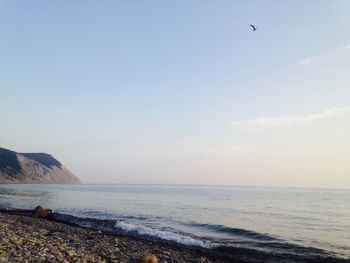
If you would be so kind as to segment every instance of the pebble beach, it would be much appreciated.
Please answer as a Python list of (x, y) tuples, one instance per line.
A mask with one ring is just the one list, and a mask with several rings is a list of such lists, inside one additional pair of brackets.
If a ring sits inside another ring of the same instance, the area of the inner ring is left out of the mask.
[(226, 262), (222, 260), (210, 259), (205, 255), (199, 251), (192, 249), (187, 249), (169, 244), (127, 236), (120, 236), (104, 233), (100, 231), (73, 226), (40, 218), (0, 213), (0, 262), (110, 262), (142, 262), (141, 257), (148, 254), (155, 255), (158, 261), (166, 263), (175, 262)]

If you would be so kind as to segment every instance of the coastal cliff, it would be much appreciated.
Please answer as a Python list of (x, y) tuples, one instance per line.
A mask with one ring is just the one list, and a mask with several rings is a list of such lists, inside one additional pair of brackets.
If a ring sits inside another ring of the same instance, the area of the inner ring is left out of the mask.
[(3, 148), (0, 148), (0, 183), (46, 183), (69, 184), (78, 184), (82, 182), (65, 167), (60, 162), (50, 155), (45, 153), (20, 153)]

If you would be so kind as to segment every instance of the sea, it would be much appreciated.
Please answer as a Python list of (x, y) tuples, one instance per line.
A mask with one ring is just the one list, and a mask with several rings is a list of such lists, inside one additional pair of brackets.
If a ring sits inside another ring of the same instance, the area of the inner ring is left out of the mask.
[(285, 255), (322, 255), (350, 259), (350, 190), (257, 187), (229, 186), (158, 185), (126, 185), (121, 184), (99, 185), (92, 184), (72, 185), (44, 185), (21, 184), (7, 185), (0, 185), (0, 208), (15, 208), (32, 209), (38, 205), (51, 208), (55, 217), (78, 225), (130, 235), (162, 240), (203, 249), (212, 249), (225, 248), (225, 252), (232, 248), (242, 248), (269, 253)]

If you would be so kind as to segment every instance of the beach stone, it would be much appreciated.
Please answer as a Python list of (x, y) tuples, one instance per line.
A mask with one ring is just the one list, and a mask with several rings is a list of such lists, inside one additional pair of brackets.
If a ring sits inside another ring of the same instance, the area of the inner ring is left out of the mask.
[(48, 214), (51, 214), (52, 210), (47, 208), (44, 208), (40, 206), (37, 206), (33, 211), (31, 215), (33, 217), (39, 218), (43, 218), (47, 217)]
[(61, 245), (57, 247), (60, 252), (64, 252), (65, 251), (65, 247)]
[(76, 252), (73, 250), (67, 250), (66, 253), (69, 257), (72, 257), (76, 255)]
[(22, 244), (22, 239), (15, 239), (17, 240), (12, 240), (12, 243), (18, 246)]
[(198, 263), (204, 263), (208, 262), (206, 257), (203, 257), (203, 256), (199, 258)]
[(140, 258), (140, 263), (158, 263), (158, 260), (156, 256), (152, 254), (146, 254), (141, 257)]

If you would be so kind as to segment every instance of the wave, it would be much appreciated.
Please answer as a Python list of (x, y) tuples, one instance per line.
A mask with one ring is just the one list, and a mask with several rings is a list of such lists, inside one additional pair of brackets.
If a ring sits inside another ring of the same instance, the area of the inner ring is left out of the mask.
[(218, 232), (227, 233), (240, 237), (236, 241), (231, 240), (225, 245), (221, 242), (217, 242), (214, 240), (206, 240), (195, 237), (188, 234), (171, 231), (167, 229), (157, 229), (137, 224), (131, 223), (128, 221), (97, 218), (82, 217), (61, 213), (54, 213), (50, 215), (50, 219), (62, 222), (100, 230), (115, 231), (119, 231), (122, 233), (137, 236), (144, 236), (169, 241), (188, 246), (193, 246), (208, 249), (218, 249), (221, 251), (232, 252), (238, 248), (249, 248), (254, 250), (267, 251), (284, 254), (315, 255), (315, 254), (322, 255), (326, 254), (326, 252), (320, 249), (300, 246), (295, 244), (291, 244), (277, 238), (267, 235), (248, 230), (237, 228), (233, 228), (222, 225), (203, 224), (192, 222), (188, 224), (189, 226), (203, 228)]
[(213, 232), (218, 232), (237, 236), (245, 238), (250, 239), (265, 241), (273, 241), (280, 240), (277, 238), (267, 234), (264, 234), (256, 232), (249, 230), (238, 228), (234, 228), (222, 225), (214, 224), (203, 224), (194, 222), (190, 222), (192, 223), (185, 224), (191, 227), (204, 228)]
[(333, 254), (319, 248), (310, 247), (306, 247), (301, 245), (290, 243), (282, 239), (273, 236), (268, 234), (255, 232), (250, 230), (238, 228), (234, 228), (222, 225), (214, 224), (203, 224), (195, 222), (192, 222), (184, 225), (205, 229), (214, 232), (228, 234), (238, 238), (231, 239), (230, 238), (226, 245), (220, 242), (216, 249), (220, 251), (224, 251), (232, 253), (237, 253), (235, 252), (238, 248), (240, 249), (244, 248), (268, 252), (272, 253), (293, 255), (316, 256), (329, 256)]
[(49, 215), (49, 219), (60, 222), (77, 225), (85, 227), (97, 229), (102, 230), (108, 230), (113, 229), (113, 228), (115, 224), (116, 220), (104, 219), (99, 219), (74, 216), (72, 215), (60, 213), (53, 213)]
[(197, 239), (197, 238), (184, 234), (173, 232), (172, 231), (155, 229), (148, 227), (127, 222), (107, 219), (84, 218), (80, 217), (66, 214), (58, 213), (54, 213), (50, 215), (50, 219), (64, 223), (73, 224), (85, 227), (97, 229), (102, 230), (107, 230), (111, 231), (116, 230), (120, 230), (126, 234), (130, 234), (140, 236), (154, 237), (155, 238), (173, 242), (184, 245), (193, 246), (209, 249), (216, 247), (215, 245), (209, 241)]
[(205, 241), (194, 238), (188, 235), (181, 234), (169, 231), (154, 229), (147, 227), (139, 225), (129, 223), (125, 222), (116, 222), (115, 227), (129, 233), (145, 236), (153, 237), (158, 238), (164, 240), (170, 241), (185, 245), (194, 246), (211, 249), (216, 246), (209, 241)]

